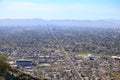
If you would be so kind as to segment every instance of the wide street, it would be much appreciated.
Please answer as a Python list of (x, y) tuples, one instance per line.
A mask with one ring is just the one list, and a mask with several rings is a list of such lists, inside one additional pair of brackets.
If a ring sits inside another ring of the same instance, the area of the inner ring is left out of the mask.
[(53, 37), (55, 40), (59, 45), (61, 49), (61, 53), (65, 54), (65, 59), (66, 57), (65, 61), (66, 59), (66, 63), (67, 61), (72, 71), (75, 75), (77, 79), (78, 80), (83, 80), (80, 73), (78, 71), (76, 67), (70, 57), (68, 52), (65, 51), (64, 47), (57, 37), (55, 33), (56, 32), (51, 31), (53, 30), (48, 29), (48, 30), (53, 36)]

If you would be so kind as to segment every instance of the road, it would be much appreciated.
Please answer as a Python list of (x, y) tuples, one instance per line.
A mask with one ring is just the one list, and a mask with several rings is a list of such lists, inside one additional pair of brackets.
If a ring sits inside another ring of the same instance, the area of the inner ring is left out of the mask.
[(68, 52), (65, 51), (64, 47), (57, 37), (55, 33), (51, 30), (48, 28), (48, 30), (52, 35), (55, 40), (59, 45), (61, 49), (61, 52), (65, 54), (65, 55), (66, 62), (68, 62), (70, 67), (71, 67), (72, 72), (74, 73), (77, 78), (77, 80), (83, 80), (80, 73), (78, 71), (76, 67), (70, 57)]

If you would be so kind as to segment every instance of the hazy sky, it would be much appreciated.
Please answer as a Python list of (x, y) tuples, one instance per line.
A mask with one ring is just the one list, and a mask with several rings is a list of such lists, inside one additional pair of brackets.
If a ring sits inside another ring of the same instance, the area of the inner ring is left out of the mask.
[(67, 19), (88, 20), (108, 19), (120, 19), (120, 0), (0, 0), (0, 19), (17, 19), (34, 18), (51, 19)]

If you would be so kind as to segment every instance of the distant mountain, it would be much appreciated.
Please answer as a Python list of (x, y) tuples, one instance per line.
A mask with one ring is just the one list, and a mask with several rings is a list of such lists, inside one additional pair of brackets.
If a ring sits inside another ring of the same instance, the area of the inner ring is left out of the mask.
[(106, 26), (110, 27), (112, 26), (116, 27), (114, 26), (119, 27), (120, 25), (120, 20), (111, 20), (113, 19), (105, 20), (50, 20), (36, 19), (0, 19), (0, 26), (28, 26), (32, 25), (30, 26), (35, 25), (47, 25), (48, 24), (62, 26), (60, 25), (65, 26), (94, 26), (98, 27), (96, 26), (101, 27), (102, 25), (102, 27)]

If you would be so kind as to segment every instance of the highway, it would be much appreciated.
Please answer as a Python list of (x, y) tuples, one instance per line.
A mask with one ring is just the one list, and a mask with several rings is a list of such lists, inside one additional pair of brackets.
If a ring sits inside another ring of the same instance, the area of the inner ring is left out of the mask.
[(65, 51), (64, 47), (57, 37), (56, 35), (52, 30), (48, 29), (48, 30), (52, 35), (55, 40), (59, 45), (61, 49), (61, 52), (65, 54), (65, 55), (66, 62), (68, 62), (70, 67), (72, 71), (75, 75), (77, 79), (78, 80), (83, 80), (80, 73), (78, 71), (76, 67), (70, 57), (68, 52)]

